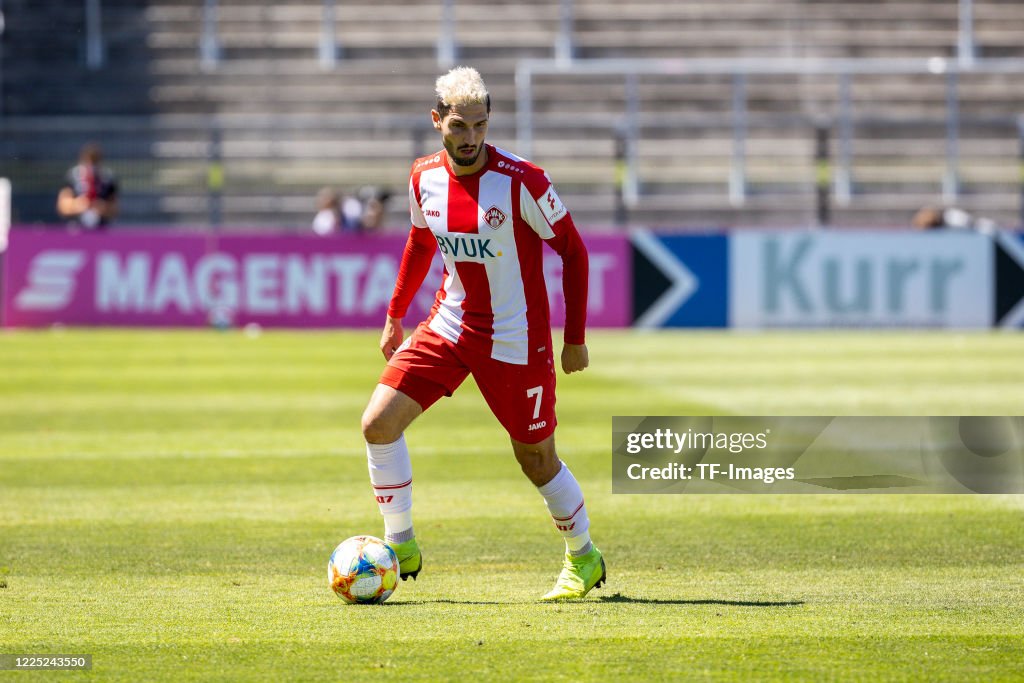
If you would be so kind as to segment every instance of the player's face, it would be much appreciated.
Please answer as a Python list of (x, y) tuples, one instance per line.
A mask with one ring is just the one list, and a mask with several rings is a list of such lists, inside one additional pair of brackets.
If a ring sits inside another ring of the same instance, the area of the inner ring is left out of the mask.
[(485, 104), (455, 106), (443, 119), (433, 111), (435, 126), (441, 133), (443, 144), (452, 162), (460, 167), (472, 167), (476, 165), (484, 148), (484, 140), (486, 136), (488, 124), (488, 112)]

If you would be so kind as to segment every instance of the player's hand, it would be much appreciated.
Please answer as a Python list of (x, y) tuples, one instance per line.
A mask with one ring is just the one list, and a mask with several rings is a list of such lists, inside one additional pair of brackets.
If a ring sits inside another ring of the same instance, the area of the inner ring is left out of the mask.
[(589, 357), (588, 350), (585, 344), (570, 344), (566, 343), (563, 347), (561, 355), (561, 363), (563, 371), (567, 374), (583, 370), (589, 366)]
[(403, 341), (404, 334), (401, 319), (396, 319), (388, 316), (383, 331), (380, 343), (380, 348), (386, 360), (390, 360)]

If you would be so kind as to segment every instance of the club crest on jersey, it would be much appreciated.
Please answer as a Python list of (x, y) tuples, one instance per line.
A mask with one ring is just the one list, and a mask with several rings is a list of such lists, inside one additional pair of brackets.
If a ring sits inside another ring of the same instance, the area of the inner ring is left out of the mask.
[(505, 213), (495, 206), (490, 207), (484, 215), (485, 222), (493, 229), (497, 229), (504, 223), (507, 218)]

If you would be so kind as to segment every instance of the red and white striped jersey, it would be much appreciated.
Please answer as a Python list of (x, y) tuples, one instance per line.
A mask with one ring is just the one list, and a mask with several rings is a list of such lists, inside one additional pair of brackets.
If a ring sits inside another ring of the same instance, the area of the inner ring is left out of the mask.
[(424, 250), (425, 238), (435, 241), (445, 264), (444, 280), (428, 320), (429, 327), (448, 341), (480, 351), (499, 361), (523, 365), (531, 361), (533, 353), (551, 353), (550, 319), (542, 261), (542, 245), (545, 240), (563, 257), (563, 282), (567, 311), (565, 340), (569, 343), (583, 343), (587, 292), (587, 253), (569, 214), (544, 171), (530, 162), (487, 144), (488, 162), (477, 174), (455, 176), (443, 151), (416, 161), (412, 167), (409, 187), (412, 229), (389, 314), (400, 319), (427, 272), (423, 265), (424, 251), (427, 267), (434, 249)]

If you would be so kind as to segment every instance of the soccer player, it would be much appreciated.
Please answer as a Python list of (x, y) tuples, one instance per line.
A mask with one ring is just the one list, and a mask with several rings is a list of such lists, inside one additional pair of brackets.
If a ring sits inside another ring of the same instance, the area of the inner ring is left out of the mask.
[(64, 185), (58, 195), (56, 208), (59, 215), (69, 221), (69, 225), (90, 230), (102, 229), (109, 225), (118, 212), (118, 185), (114, 174), (105, 167), (101, 166), (102, 154), (101, 148), (96, 143), (90, 143), (81, 148), (78, 164), (67, 171)]
[[(416, 577), (424, 564), (412, 523), (412, 468), (403, 432), (413, 420), (443, 396), (450, 396), (471, 372), (492, 412), (510, 435), (512, 450), (524, 473), (537, 488), (567, 546), (563, 566), (553, 589), (540, 599), (548, 601), (579, 599), (606, 579), (604, 557), (590, 539), (588, 517), (579, 483), (555, 453), (555, 373), (548, 303), (542, 265), (543, 242), (562, 256), (566, 320), (560, 366), (566, 374), (583, 370), (590, 364), (585, 338), (588, 254), (569, 214), (543, 170), (521, 158), (485, 143), (491, 99), (477, 70), (459, 66), (436, 80), (436, 108), (431, 112), (434, 128), (440, 133), (443, 149), (412, 164), (409, 188), (412, 224), (379, 346), (388, 362), (362, 418), (372, 486), (385, 523), (386, 540), (399, 556), (401, 578)], [(424, 279), (436, 249), (442, 252), (445, 276), (429, 316), (403, 341), (403, 316)]]

